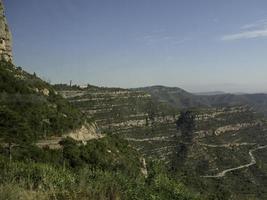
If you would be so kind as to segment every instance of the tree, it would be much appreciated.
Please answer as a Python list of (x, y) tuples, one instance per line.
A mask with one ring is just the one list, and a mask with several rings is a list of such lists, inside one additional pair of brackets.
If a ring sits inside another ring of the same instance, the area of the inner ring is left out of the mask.
[(15, 112), (4, 106), (0, 108), (0, 138), (2, 139), (3, 143), (8, 145), (9, 154), (10, 162), (12, 159), (12, 147), (30, 142), (32, 137), (32, 132), (29, 127), (27, 123)]
[(179, 118), (176, 122), (177, 130), (181, 133), (182, 137), (182, 140), (185, 142), (192, 142), (193, 132), (195, 128), (195, 118), (194, 114), (190, 111), (185, 111), (187, 112), (182, 112)]
[(177, 155), (175, 155), (172, 166), (175, 171), (178, 167), (184, 166), (183, 165), (187, 157), (188, 151), (188, 147), (191, 143), (193, 138), (193, 134), (195, 127), (195, 116), (193, 112), (189, 111), (184, 111), (186, 112), (181, 112), (179, 119), (176, 122), (176, 126), (179, 133), (181, 133), (181, 140), (178, 141), (177, 150)]
[(59, 144), (63, 146), (63, 159), (69, 160), (68, 161), (71, 167), (73, 167), (73, 168), (82, 166), (82, 161), (80, 157), (80, 149), (77, 142), (70, 138), (67, 138), (63, 140)]

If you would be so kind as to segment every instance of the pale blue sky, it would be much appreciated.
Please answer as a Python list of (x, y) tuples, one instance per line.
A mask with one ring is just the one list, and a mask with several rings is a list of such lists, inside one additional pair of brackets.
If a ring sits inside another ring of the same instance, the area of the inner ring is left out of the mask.
[(136, 87), (154, 85), (176, 86), (195, 92), (221, 90), (232, 92), (267, 92), (267, 0), (261, 0), (107, 0), (4, 0), (6, 8), (6, 14), (13, 34), (15, 63), (23, 67), (30, 72), (35, 72), (40, 76), (55, 83), (72, 81), (82, 85), (88, 83), (103, 86)]

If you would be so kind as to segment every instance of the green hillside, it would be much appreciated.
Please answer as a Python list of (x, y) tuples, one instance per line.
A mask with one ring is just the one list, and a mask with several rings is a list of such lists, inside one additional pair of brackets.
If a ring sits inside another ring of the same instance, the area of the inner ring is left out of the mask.
[[(115, 199), (223, 199), (243, 200), (265, 198), (266, 190), (264, 186), (267, 177), (265, 153), (266, 137), (266, 121), (262, 114), (258, 114), (249, 106), (214, 107), (198, 106), (190, 110), (185, 109), (181, 110), (175, 108), (164, 99), (168, 92), (159, 99), (145, 91), (116, 88), (103, 88), (89, 85), (85, 89), (75, 86), (59, 85), (53, 86), (43, 81), (34, 74), (30, 74), (8, 62), (1, 62), (1, 121), (0, 165), (2, 170), (0, 174), (0, 199), (15, 199), (20, 197), (24, 199)], [(60, 137), (73, 130), (78, 129), (87, 122), (94, 123), (102, 137), (95, 139), (76, 141), (70, 138)], [(35, 146), (41, 140), (46, 142), (55, 137), (61, 140), (55, 149), (51, 145)], [(224, 174), (220, 177), (221, 172), (228, 169), (235, 169)], [(181, 95), (186, 91), (180, 91)], [(161, 87), (156, 89), (162, 91)]]
[(34, 74), (32, 75), (26, 72), (10, 63), (1, 60), (0, 65), (0, 122), (1, 126), (0, 137), (11, 137), (14, 139), (21, 139), (27, 141), (32, 141), (52, 135), (60, 135), (68, 131), (79, 127), (83, 123), (84, 119), (80, 112), (72, 106), (55, 91), (51, 85), (43, 81)]
[(148, 87), (133, 89), (139, 91), (143, 91), (149, 93), (152, 97), (160, 102), (164, 102), (176, 108), (185, 109), (199, 107), (210, 107), (231, 106), (248, 105), (254, 109), (255, 111), (267, 114), (267, 94), (261, 93), (263, 94), (238, 94), (240, 95), (235, 94), (221, 93), (216, 94), (216, 91), (214, 94), (204, 95), (203, 94), (197, 95), (186, 91), (180, 88), (176, 87), (152, 86), (153, 87)]
[[(256, 162), (246, 167), (251, 161), (250, 150), (267, 145), (266, 136), (266, 120), (262, 114), (256, 113), (252, 107), (246, 105), (230, 106), (193, 106), (196, 108), (179, 110), (173, 108), (174, 105), (164, 101), (172, 91), (159, 86), (153, 88), (153, 93), (142, 90), (131, 90), (116, 88), (102, 88), (90, 85), (84, 89), (77, 86), (69, 87), (65, 85), (57, 85), (56, 88), (62, 94), (76, 107), (80, 109), (87, 117), (96, 120), (99, 126), (100, 130), (109, 134), (115, 134), (124, 138), (148, 160), (162, 161), (177, 182), (183, 182), (188, 188), (192, 188), (196, 191), (200, 192), (205, 199), (230, 199), (231, 195), (233, 200), (242, 199), (258, 199), (259, 193), (266, 191), (265, 187), (264, 177), (267, 177), (267, 172), (264, 166), (266, 159), (258, 156)], [(244, 165), (244, 167), (231, 171), (222, 177), (212, 177), (227, 169), (235, 168)], [(257, 179), (257, 188), (251, 185), (242, 181), (244, 179), (251, 183)], [(171, 97), (175, 100), (180, 95), (184, 95), (186, 91), (180, 90), (179, 94)], [(253, 155), (264, 153), (265, 149), (253, 152)], [(242, 193), (247, 187), (251, 188), (249, 194)], [(233, 178), (232, 174), (239, 174)], [(173, 88), (173, 94), (177, 90)], [(161, 95), (158, 99), (155, 95)], [(165, 95), (161, 96), (164, 90)], [(261, 174), (260, 179), (257, 174)]]
[[(218, 91), (194, 94), (176, 87), (155, 86), (131, 89), (102, 87), (91, 85), (84, 86), (61, 84), (52, 85), (38, 77), (35, 73), (31, 74), (14, 65), (12, 36), (6, 17), (2, 0), (0, 0), (0, 200), (241, 200), (267, 200), (267, 94), (230, 94)], [(177, 66), (189, 58), (190, 66), (194, 63), (200, 78), (211, 85), (217, 84), (211, 81), (224, 76), (235, 82), (250, 77), (254, 73), (241, 74), (240, 69), (219, 75), (220, 66), (216, 67), (216, 74), (213, 78), (211, 68), (203, 65), (210, 59), (217, 62), (216, 51), (206, 57), (193, 54), (201, 51), (200, 38), (207, 39), (207, 26), (215, 26), (218, 16), (211, 21), (198, 19), (189, 12), (193, 9), (199, 17), (203, 11), (212, 7), (221, 9), (228, 6), (217, 6), (210, 2), (194, 8), (198, 4), (177, 1), (177, 10), (174, 3), (166, 2), (143, 2), (138, 6), (137, 0), (132, 7), (128, 1), (108, 2), (94, 1), (75, 2), (75, 5), (43, 1), (36, 4), (17, 1), (7, 5), (11, 10), (13, 25), (20, 27), (20, 32), (14, 35), (17, 41), (21, 36), (24, 40), (19, 47), (25, 47), (25, 52), (32, 52), (33, 48), (44, 56), (53, 58), (45, 63), (51, 63), (53, 59), (60, 63), (63, 71), (56, 79), (62, 80), (68, 77), (80, 83), (86, 81), (85, 77), (92, 77), (91, 81), (105, 83), (114, 78), (113, 83), (142, 84), (141, 78), (146, 77), (143, 81), (176, 82), (182, 81), (189, 84), (182, 75), (190, 72), (182, 66), (170, 70), (167, 65), (174, 61), (168, 54), (173, 50), (182, 52)], [(242, 27), (240, 33), (221, 36), (223, 40), (250, 39), (265, 36), (267, 21), (262, 20)], [(191, 31), (188, 35), (185, 30), (192, 28), (189, 22), (193, 20), (195, 25), (204, 22), (204, 26), (199, 26), (196, 38)], [(182, 29), (183, 35), (174, 34), (177, 28), (170, 28), (173, 20), (175, 27), (188, 26)], [(227, 27), (234, 27), (234, 21), (242, 22), (237, 18), (219, 29), (227, 32)], [(190, 17), (172, 17), (172, 6), (178, 15), (190, 14)], [(246, 85), (251, 89), (258, 89), (251, 78)], [(32, 60), (26, 62), (41, 62), (40, 57), (31, 55)], [(201, 50), (211, 50), (210, 43), (205, 42), (205, 47)], [(132, 63), (140, 54), (145, 59)], [(89, 29), (84, 36), (82, 23)], [(202, 16), (210, 18), (211, 14), (223, 14), (210, 12)], [(73, 74), (68, 74), (66, 69), (73, 64), (74, 69), (68, 69)], [(116, 71), (99, 73), (101, 70), (114, 69)], [(247, 58), (236, 60), (244, 62), (248, 65)], [(189, 74), (188, 80), (193, 80), (194, 74)], [(153, 57), (153, 65), (146, 62)], [(86, 8), (85, 2), (89, 5), (93, 12)], [(55, 30), (53, 37), (48, 40), (47, 34), (52, 35)], [(39, 44), (33, 44), (39, 39), (43, 41)], [(235, 56), (231, 54), (230, 61), (234, 60)], [(177, 73), (180, 68), (186, 73)], [(200, 79), (199, 88), (204, 87)], [(191, 44), (193, 52), (187, 48)], [(125, 25), (133, 26), (128, 30)], [(181, 41), (178, 36), (186, 37)], [(180, 7), (186, 12), (179, 12)], [(26, 56), (23, 52), (20, 59)], [(148, 64), (143, 71), (144, 63)], [(261, 10), (257, 15), (263, 15)], [(80, 59), (75, 63), (75, 57)], [(158, 65), (165, 65), (164, 69)], [(104, 76), (109, 80), (102, 80)], [(140, 26), (141, 20), (145, 23)], [(206, 30), (201, 33), (202, 27)], [(38, 13), (38, 18), (33, 17)]]
[(56, 89), (72, 103), (76, 107), (88, 117), (96, 121), (101, 132), (119, 135), (129, 141), (135, 148), (139, 150), (142, 155), (153, 160), (161, 160), (168, 163), (176, 146), (177, 142), (175, 138), (177, 131), (175, 123), (179, 116), (180, 111), (164, 103), (160, 103), (156, 100), (153, 100), (149, 94), (145, 92), (118, 88), (103, 88), (89, 85), (87, 88), (80, 88), (76, 86), (70, 87), (63, 85), (56, 85)]
[[(77, 130), (85, 123), (92, 123), (96, 118), (86, 115), (79, 110), (57, 93), (53, 86), (43, 81), (34, 74), (30, 74), (8, 62), (0, 61), (0, 88), (1, 92), (0, 111), (0, 200), (11, 200), (15, 199), (30, 200), (41, 199), (45, 200), (74, 199), (119, 200), (148, 199), (146, 200), (164, 199), (193, 200), (200, 199), (178, 181), (172, 178), (171, 174), (161, 163), (146, 161), (140, 153), (127, 141), (116, 135), (116, 129), (112, 128), (102, 129), (107, 134), (102, 138), (77, 141), (68, 137), (59, 137), (73, 130)], [(49, 139), (57, 137), (61, 140), (56, 148), (50, 148)], [(48, 142), (45, 146), (36, 145), (40, 140)], [(118, 116), (116, 111), (113, 120), (118, 121)]]

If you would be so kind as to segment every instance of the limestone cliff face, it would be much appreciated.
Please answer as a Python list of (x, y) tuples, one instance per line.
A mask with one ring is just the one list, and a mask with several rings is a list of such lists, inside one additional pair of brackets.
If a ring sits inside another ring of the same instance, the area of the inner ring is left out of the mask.
[(4, 8), (2, 0), (0, 0), (0, 59), (2, 60), (11, 61), (11, 63), (13, 59), (12, 50), (12, 38), (11, 33), (8, 26), (5, 16), (4, 12)]

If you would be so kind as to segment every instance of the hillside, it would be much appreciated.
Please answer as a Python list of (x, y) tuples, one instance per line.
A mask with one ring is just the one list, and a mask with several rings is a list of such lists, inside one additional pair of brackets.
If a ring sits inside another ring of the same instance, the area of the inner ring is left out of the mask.
[[(151, 94), (145, 91), (116, 88), (104, 88), (88, 85), (87, 89), (76, 86), (59, 85), (52, 86), (44, 82), (35, 75), (31, 75), (10, 63), (3, 61), (1, 65), (1, 106), (2, 112), (1, 123), (3, 144), (0, 149), (3, 169), (11, 169), (8, 173), (3, 171), (0, 191), (7, 196), (10, 190), (7, 184), (17, 174), (29, 167), (26, 175), (33, 178), (26, 181), (24, 176), (14, 186), (19, 191), (33, 195), (33, 191), (38, 191), (35, 195), (41, 195), (43, 191), (49, 196), (76, 198), (85, 198), (116, 199), (126, 199), (135, 196), (141, 200), (145, 194), (147, 199), (152, 199), (156, 196), (160, 199), (195, 199), (193, 193), (200, 193), (204, 199), (230, 199), (248, 199), (252, 197), (257, 200), (260, 192), (261, 197), (265, 198), (265, 179), (267, 175), (264, 155), (266, 142), (266, 120), (249, 106), (213, 107), (199, 106), (189, 110), (184, 107), (182, 111), (174, 108), (168, 102), (153, 98)], [(106, 136), (81, 142), (61, 136), (84, 125), (85, 121), (95, 124), (95, 131)], [(82, 193), (73, 191), (69, 187), (76, 188), (85, 183)], [(36, 175), (49, 180), (51, 184), (41, 181), (35, 181)], [(10, 149), (6, 148), (5, 142), (17, 144)], [(48, 126), (42, 127), (42, 117), (48, 120)], [(38, 185), (32, 190), (25, 189), (31, 184)], [(63, 181), (62, 185), (58, 185), (57, 176)], [(180, 94), (191, 96), (181, 89)], [(82, 179), (86, 173), (90, 177), (86, 180)], [(165, 90), (161, 86), (152, 90)], [(249, 187), (249, 194), (243, 192)], [(173, 94), (178, 91), (173, 87)], [(53, 136), (50, 144), (49, 136)], [(55, 140), (55, 136), (59, 136), (59, 140)], [(93, 177), (98, 178), (92, 183)], [(43, 190), (36, 189), (43, 186)], [(31, 162), (30, 166), (24, 163)], [(31, 170), (39, 171), (37, 174)], [(40, 125), (40, 129), (34, 129)], [(246, 185), (242, 180), (246, 179)], [(67, 98), (68, 102), (61, 95)], [(11, 137), (13, 133), (16, 137)], [(179, 187), (179, 191), (174, 190)], [(190, 193), (187, 188), (191, 188)], [(169, 94), (168, 90), (164, 92)]]
[[(267, 148), (267, 129), (266, 119), (261, 116), (248, 107), (237, 107), (195, 110), (183, 113), (177, 123), (177, 125), (181, 133), (180, 142), (177, 149), (177, 154), (173, 160), (172, 165), (176, 172), (178, 177), (182, 177), (184, 183), (197, 188), (204, 193), (209, 192), (222, 195), (220, 199), (241, 199), (245, 200), (252, 199), (266, 199), (266, 182), (267, 174), (266, 165), (267, 161), (264, 155)], [(198, 181), (196, 184), (196, 178)]]
[[(75, 134), (80, 127), (82, 131), (89, 126), (85, 133), (91, 128), (98, 133), (94, 118), (83, 114), (67, 101), (49, 84), (41, 80), (34, 74), (32, 75), (15, 66), (9, 62), (0, 61), (0, 87), (1, 93), (0, 110), (0, 165), (1, 169), (0, 176), (0, 199), (21, 199), (25, 200), (42, 199), (96, 199), (103, 200), (110, 199), (114, 200), (123, 199), (174, 199), (195, 200), (200, 199), (179, 182), (172, 178), (169, 173), (162, 164), (146, 161), (138, 151), (129, 143), (115, 134), (120, 129), (115, 129), (114, 123), (118, 122), (116, 111), (113, 119), (103, 131), (107, 134), (99, 137), (80, 138)], [(101, 126), (108, 121), (102, 117), (98, 122)], [(138, 93), (136, 98), (148, 98), (148, 96)], [(103, 109), (108, 109), (107, 105), (101, 104)], [(106, 97), (102, 97), (104, 103)], [(140, 109), (144, 107), (141, 103)]]
[(22, 139), (29, 142), (50, 136), (60, 136), (69, 131), (79, 128), (84, 123), (85, 119), (79, 111), (72, 106), (54, 90), (52, 86), (43, 81), (34, 74), (33, 75), (28, 73), (8, 62), (2, 61), (0, 63), (0, 97), (1, 133), (0, 137), (15, 137), (17, 139)]
[(267, 114), (267, 94), (239, 94), (241, 95), (233, 94), (222, 94), (210, 95), (212, 94), (206, 95), (201, 94), (195, 95), (197, 94), (190, 93), (182, 89), (175, 87), (155, 86), (150, 87), (133, 89), (139, 91), (144, 91), (150, 94), (155, 99), (161, 101), (159, 102), (164, 102), (176, 108), (184, 109), (198, 107), (208, 107), (227, 106), (231, 106), (248, 105), (254, 109), (255, 111)]
[[(4, 12), (3, 2), (0, 0), (0, 169), (0, 200), (16, 199), (27, 200), (46, 200), (73, 199), (122, 200), (144, 199), (151, 200), (160, 199), (195, 200), (200, 199), (193, 192), (188, 190), (184, 185), (172, 178), (170, 174), (161, 163), (147, 161), (128, 141), (123, 139), (116, 132), (123, 131), (117, 123), (123, 119), (130, 123), (126, 126), (130, 128), (136, 122), (131, 119), (137, 117), (139, 112), (148, 109), (152, 119), (154, 109), (149, 109), (152, 104), (145, 100), (149, 98), (148, 94), (140, 93), (133, 94), (133, 99), (130, 94), (125, 102), (123, 98), (117, 102), (117, 89), (113, 89), (110, 95), (105, 95), (105, 88), (90, 87), (90, 92), (96, 91), (96, 98), (87, 93), (84, 99), (91, 98), (96, 99), (89, 104), (83, 104), (84, 98), (80, 101), (76, 97), (85, 92), (76, 88), (66, 93), (74, 98), (70, 103), (57, 92), (53, 86), (38, 78), (36, 74), (30, 74), (13, 64), (12, 39)], [(117, 110), (113, 103), (124, 106), (123, 110)], [(134, 104), (129, 109), (126, 104), (130, 98)], [(72, 105), (74, 101), (81, 105), (76, 108)], [(96, 113), (95, 117), (87, 114), (91, 112)], [(124, 89), (121, 94), (128, 94)], [(100, 131), (97, 122), (102, 127)], [(133, 117), (128, 115), (133, 112)], [(138, 117), (144, 118), (144, 114)]]
[(159, 103), (151, 98), (151, 97), (148, 93), (118, 88), (103, 88), (89, 85), (87, 88), (71, 87), (64, 85), (55, 85), (56, 89), (72, 103), (76, 107), (88, 117), (94, 120), (98, 125), (99, 131), (108, 134), (119, 135), (127, 140), (146, 157), (155, 160), (163, 160), (167, 163), (171, 155), (172, 150), (175, 145), (174, 137), (177, 133), (175, 122), (179, 116), (179, 110), (171, 107), (163, 103)]
[(144, 91), (151, 95), (153, 99), (156, 99), (157, 101), (166, 103), (170, 105), (175, 108), (179, 108), (182, 109), (201, 106), (206, 106), (207, 104), (202, 101), (198, 96), (192, 94), (180, 88), (175, 87), (155, 86), (150, 86), (152, 87), (147, 87), (132, 89), (135, 90), (140, 91)]
[[(201, 192), (206, 199), (212, 198), (228, 199), (232, 195), (236, 197), (232, 199), (246, 199), (250, 196), (257, 197), (259, 191), (265, 192), (264, 183), (263, 179), (267, 176), (267, 172), (262, 165), (265, 161), (265, 157), (258, 157), (256, 163), (252, 163), (250, 153), (254, 149), (261, 147), (267, 144), (266, 137), (266, 121), (262, 115), (257, 113), (249, 106), (198, 106), (192, 109), (185, 109), (189, 104), (183, 107), (183, 111), (177, 109), (173, 109), (174, 104), (170, 104), (164, 99), (168, 99), (170, 94), (175, 94), (171, 97), (175, 100), (179, 95), (183, 95), (181, 103), (194, 96), (182, 90), (174, 88), (169, 89), (159, 86), (143, 89), (131, 90), (116, 88), (102, 88), (90, 85), (86, 88), (80, 88), (77, 86), (69, 87), (65, 85), (56, 85), (57, 90), (67, 98), (71, 103), (82, 111), (88, 117), (97, 121), (100, 130), (108, 134), (115, 134), (124, 138), (147, 159), (156, 161), (161, 160), (167, 166), (169, 170), (173, 171), (177, 180), (181, 181), (189, 187)], [(257, 178), (257, 173), (261, 173), (263, 178), (258, 179), (258, 188), (251, 187), (250, 194), (241, 194), (241, 190), (245, 190), (247, 184), (242, 183), (242, 179), (247, 178), (243, 172), (245, 170), (251, 170), (248, 182)], [(215, 176), (224, 170), (232, 168), (239, 168), (239, 166), (244, 166), (239, 169), (231, 171), (221, 178), (227, 186), (218, 183), (216, 178), (208, 178), (208, 176)], [(240, 173), (234, 180), (231, 173)], [(264, 149), (257, 151), (255, 149), (255, 155), (264, 151)], [(158, 98), (155, 98), (158, 94), (163, 95)], [(215, 189), (220, 186), (220, 191)], [(202, 183), (205, 187), (201, 186)]]
[[(12, 36), (5, 16), (3, 2), (0, 0), (0, 196), (0, 200), (67, 200), (182, 200), (263, 200), (267, 198), (267, 120), (264, 116), (267, 112), (267, 94), (228, 94), (220, 92), (193, 94), (179, 88), (173, 87), (156, 86), (132, 89), (100, 87), (91, 85), (84, 87), (62, 84), (52, 85), (39, 78), (35, 73), (31, 74), (13, 64)], [(115, 44), (110, 34), (113, 43), (109, 43), (104, 34), (96, 34), (101, 36), (102, 44)], [(83, 44), (82, 37), (78, 41), (67, 36), (69, 43)], [(152, 41), (160, 39), (152, 35), (144, 38)], [(57, 23), (61, 22), (60, 15), (53, 15), (50, 9), (51, 17), (58, 16)], [(29, 29), (26, 34), (35, 33), (38, 28), (33, 31)], [(169, 41), (173, 37), (164, 37), (163, 41)], [(51, 44), (45, 40), (40, 46), (45, 49), (44, 43)], [(103, 51), (91, 50), (97, 55)], [(51, 19), (47, 27), (50, 33)], [(79, 71), (79, 65), (75, 65), (75, 70)], [(101, 48), (101, 42), (94, 43)], [(103, 14), (100, 21), (107, 18)], [(102, 23), (95, 23), (103, 28)], [(94, 28), (95, 33), (102, 33)], [(59, 41), (66, 41), (62, 36)], [(98, 11), (91, 16), (97, 16)]]

